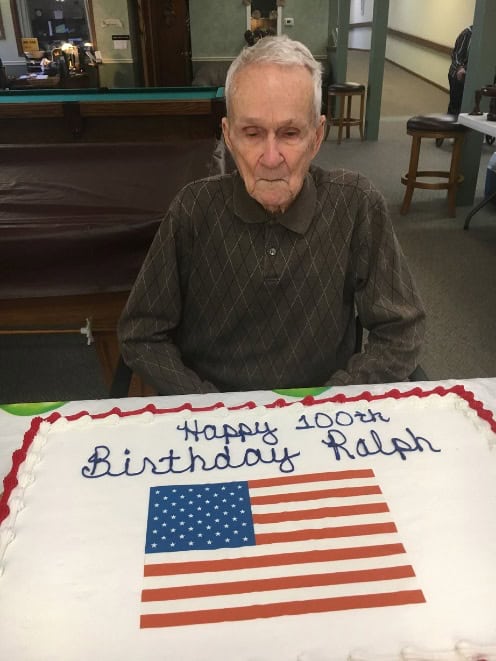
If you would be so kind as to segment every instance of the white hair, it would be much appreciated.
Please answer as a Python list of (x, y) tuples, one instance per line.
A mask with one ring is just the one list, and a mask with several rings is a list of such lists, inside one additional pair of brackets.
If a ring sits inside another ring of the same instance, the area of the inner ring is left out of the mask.
[(273, 64), (281, 66), (304, 66), (311, 74), (313, 86), (315, 124), (318, 125), (321, 113), (322, 93), (322, 66), (315, 59), (308, 48), (299, 41), (292, 40), (285, 35), (261, 38), (254, 46), (244, 48), (231, 64), (228, 70), (225, 83), (225, 96), (228, 117), (232, 97), (235, 87), (234, 79), (241, 70), (253, 64)]

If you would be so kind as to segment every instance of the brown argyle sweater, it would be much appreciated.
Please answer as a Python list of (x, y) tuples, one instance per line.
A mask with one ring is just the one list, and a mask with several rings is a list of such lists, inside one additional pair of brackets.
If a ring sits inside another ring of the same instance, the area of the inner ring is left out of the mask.
[[(424, 310), (386, 211), (384, 199), (365, 177), (342, 169), (328, 172), (312, 165), (299, 196), (285, 213), (273, 216), (248, 195), (238, 173), (213, 177), (186, 185), (176, 197), (160, 227), (141, 270), (120, 321), (119, 334), (124, 361), (162, 394), (173, 394), (321, 386), (325, 384), (373, 383), (405, 380), (415, 366), (424, 331)], [(356, 312), (370, 333), (363, 352), (354, 356)]]

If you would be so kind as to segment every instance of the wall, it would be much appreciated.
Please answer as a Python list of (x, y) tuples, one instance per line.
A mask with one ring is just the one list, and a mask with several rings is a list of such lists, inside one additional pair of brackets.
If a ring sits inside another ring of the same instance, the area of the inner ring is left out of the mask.
[[(351, 0), (350, 7), (350, 27), (354, 24), (367, 22), (371, 22), (373, 18), (373, 12), (374, 0)], [(363, 28), (350, 29), (348, 45), (350, 49), (370, 50), (371, 30), (368, 26)]]
[[(452, 48), (455, 40), (461, 30), (472, 23), (475, 9), (475, 0), (400, 0), (391, 0), (389, 4), (389, 27), (405, 33), (426, 39)], [(438, 53), (429, 48), (416, 45), (399, 38), (389, 35), (387, 40), (386, 53), (386, 58), (429, 80), (446, 89), (448, 88), (447, 75), (451, 57), (447, 54)]]
[[(132, 41), (126, 42), (128, 48), (115, 50), (112, 35), (130, 35), (130, 21), (127, 6), (127, 0), (93, 0), (93, 9), (97, 44), (103, 60), (103, 64), (100, 68), (100, 85), (111, 87), (126, 87), (134, 85), (134, 59), (138, 56), (133, 49), (137, 49), (137, 44)], [(120, 21), (120, 25), (108, 25), (105, 21), (114, 20)]]
[(231, 61), (245, 45), (244, 36), (246, 29), (246, 8), (241, 1), (225, 0), (215, 0), (215, 2), (205, 2), (205, 0), (189, 0), (191, 43), (193, 64), (207, 61)]
[(283, 17), (290, 17), (294, 18), (294, 26), (282, 26), (282, 32), (294, 39), (299, 40), (309, 48), (314, 56), (318, 59), (327, 60), (328, 26), (329, 0), (287, 0), (283, 9)]
[[(189, 0), (191, 27), (192, 57), (194, 63), (212, 60), (220, 61), (233, 59), (246, 44), (243, 36), (246, 29), (246, 8), (240, 0), (217, 0), (213, 3), (202, 0)], [(282, 26), (282, 32), (306, 44), (317, 58), (326, 58), (328, 10), (330, 0), (286, 0), (286, 5), (283, 9), (283, 17), (294, 17), (294, 26)], [(215, 6), (215, 14), (211, 7)]]
[(0, 0), (0, 5), (5, 33), (6, 39), (0, 41), (0, 57), (9, 75), (15, 75), (25, 73), (26, 69), (24, 62), (24, 58), (19, 58), (15, 37), (9, 0)]
[[(246, 44), (243, 33), (247, 30), (246, 8), (240, 0), (215, 0), (215, 14), (212, 9), (212, 4), (203, 0), (189, 0), (191, 31), (192, 58), (195, 84), (222, 84), (227, 66)], [(295, 26), (282, 26), (282, 33), (301, 41), (307, 45), (317, 59), (327, 61), (328, 20), (329, 0), (286, 0), (286, 5), (283, 9), (283, 17), (293, 17)]]

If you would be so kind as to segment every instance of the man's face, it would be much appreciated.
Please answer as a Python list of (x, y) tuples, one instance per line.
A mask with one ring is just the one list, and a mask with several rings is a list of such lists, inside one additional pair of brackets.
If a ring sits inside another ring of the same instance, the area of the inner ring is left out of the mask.
[(313, 85), (310, 73), (304, 66), (282, 66), (270, 64), (248, 66), (239, 72), (235, 78), (229, 118), (223, 118), (223, 132), (226, 143), (232, 153), (248, 193), (270, 212), (284, 211), (299, 193), (310, 164), (320, 146), (323, 136), (324, 117), (320, 117), (319, 126), (315, 127), (313, 100)]

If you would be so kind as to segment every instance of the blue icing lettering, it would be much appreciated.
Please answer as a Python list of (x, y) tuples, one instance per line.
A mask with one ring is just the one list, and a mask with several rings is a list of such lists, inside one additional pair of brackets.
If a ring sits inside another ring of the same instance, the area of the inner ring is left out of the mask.
[(225, 424), (221, 425), (211, 424), (200, 425), (197, 419), (190, 421), (185, 421), (183, 425), (178, 425), (177, 430), (184, 432), (184, 441), (195, 441), (193, 442), (220, 440), (228, 445), (233, 440), (239, 440), (243, 443), (250, 439), (259, 438), (267, 445), (274, 445), (278, 443), (277, 432), (277, 427), (271, 427), (268, 422), (263, 422), (255, 421), (252, 426), (244, 422), (240, 422), (235, 426), (231, 424)]
[(294, 460), (302, 453), (298, 452), (291, 453), (287, 447), (263, 446), (259, 448), (246, 448), (236, 453), (226, 444), (221, 451), (217, 452), (214, 457), (208, 458), (188, 447), (185, 456), (174, 453), (174, 449), (169, 449), (166, 455), (155, 458), (140, 455), (134, 456), (128, 448), (119, 455), (118, 451), (113, 453), (107, 445), (96, 445), (94, 450), (81, 470), (82, 477), (92, 479), (106, 477), (134, 477), (146, 473), (158, 475), (218, 471), (229, 469), (238, 469), (244, 467), (253, 467), (259, 464), (275, 464), (281, 473), (293, 473), (296, 468)]
[(410, 453), (429, 451), (437, 453), (442, 451), (435, 447), (427, 438), (415, 434), (410, 427), (405, 428), (406, 437), (402, 438), (393, 436), (384, 441), (375, 429), (371, 429), (367, 438), (361, 437), (355, 441), (350, 441), (343, 431), (335, 429), (327, 431), (327, 438), (321, 441), (325, 446), (332, 450), (336, 461), (343, 459), (350, 459), (354, 460), (360, 457), (368, 457), (376, 455), (391, 456), (398, 456), (404, 461)]

